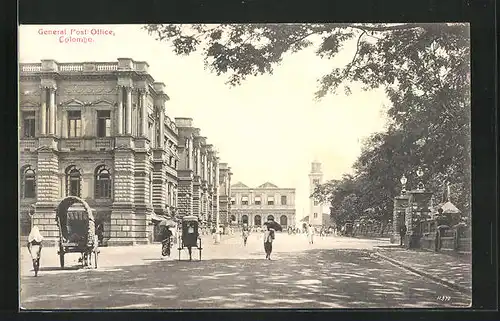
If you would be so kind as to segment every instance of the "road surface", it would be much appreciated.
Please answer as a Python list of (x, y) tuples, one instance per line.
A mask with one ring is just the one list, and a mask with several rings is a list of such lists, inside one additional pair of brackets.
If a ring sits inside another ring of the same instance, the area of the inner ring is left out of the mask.
[[(40, 275), (35, 278), (31, 270), (30, 257), (24, 248), (21, 253), (21, 306), (25, 309), (154, 309), (215, 308), (393, 308), (468, 307), (471, 299), (458, 292), (400, 268), (372, 255), (375, 246), (388, 244), (379, 240), (367, 240), (339, 237), (316, 237), (315, 244), (310, 245), (304, 235), (277, 234), (271, 261), (265, 260), (261, 236), (253, 233), (245, 248), (240, 237), (226, 238), (216, 246), (209, 238), (204, 236), (204, 248), (201, 261), (177, 261), (177, 251), (173, 251), (173, 259), (160, 260), (160, 245), (101, 248), (98, 270), (78, 268), (78, 254), (67, 254), (65, 270), (60, 268), (55, 248), (43, 248)], [(196, 259), (198, 254), (195, 249), (192, 256)], [(188, 254), (183, 251), (182, 258), (186, 259)]]

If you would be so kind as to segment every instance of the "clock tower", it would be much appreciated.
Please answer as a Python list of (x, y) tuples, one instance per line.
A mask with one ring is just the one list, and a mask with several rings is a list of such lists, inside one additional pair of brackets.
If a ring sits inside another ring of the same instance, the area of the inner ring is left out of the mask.
[[(313, 226), (320, 226), (324, 223), (322, 222), (323, 212), (323, 207), (321, 203), (311, 197), (309, 201), (310, 202), (309, 211), (309, 223)], [(323, 183), (323, 175), (321, 167), (321, 163), (315, 160), (311, 164), (311, 170), (309, 174), (309, 186), (310, 196), (314, 191), (316, 186)]]

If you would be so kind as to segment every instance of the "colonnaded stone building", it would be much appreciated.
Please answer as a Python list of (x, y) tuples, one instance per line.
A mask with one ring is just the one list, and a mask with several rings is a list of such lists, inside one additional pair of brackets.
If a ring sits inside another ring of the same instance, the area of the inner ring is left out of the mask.
[(194, 126), (191, 118), (176, 118), (174, 122), (166, 114), (166, 103), (169, 99), (163, 83), (155, 81), (149, 73), (148, 63), (120, 57), (117, 62), (59, 63), (53, 60), (43, 60), (39, 63), (20, 64), (20, 237), (26, 236), (33, 224), (37, 225), (47, 240), (56, 240), (59, 234), (55, 219), (55, 208), (64, 197), (71, 195), (83, 198), (95, 211), (96, 224), (103, 224), (105, 245), (126, 245), (148, 243), (154, 239), (154, 221), (169, 216), (197, 215), (203, 220), (217, 221), (219, 210), (218, 182), (221, 176), (228, 178), (231, 170), (220, 170), (218, 154)]
[(281, 188), (269, 182), (267, 182), (257, 187), (252, 188), (240, 182), (231, 186), (231, 202), (232, 206), (230, 219), (233, 223), (242, 224), (247, 224), (251, 226), (262, 226), (269, 218), (273, 218), (277, 222), (281, 224), (284, 229), (290, 226), (295, 226), (296, 213), (295, 204), (295, 188)]

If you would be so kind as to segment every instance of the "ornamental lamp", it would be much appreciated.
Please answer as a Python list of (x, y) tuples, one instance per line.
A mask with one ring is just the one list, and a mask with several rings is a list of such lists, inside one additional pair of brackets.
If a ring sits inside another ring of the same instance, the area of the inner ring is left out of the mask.
[(403, 175), (400, 180), (400, 181), (402, 185), (402, 189), (401, 194), (403, 194), (403, 196), (406, 192), (406, 186), (405, 188), (407, 181), (407, 179), (403, 173)]
[(416, 172), (418, 179), (419, 177), (419, 182), (417, 186), (417, 190), (424, 190), (424, 185), (422, 181), (421, 181), (424, 174), (424, 173), (421, 167), (418, 167), (417, 171)]

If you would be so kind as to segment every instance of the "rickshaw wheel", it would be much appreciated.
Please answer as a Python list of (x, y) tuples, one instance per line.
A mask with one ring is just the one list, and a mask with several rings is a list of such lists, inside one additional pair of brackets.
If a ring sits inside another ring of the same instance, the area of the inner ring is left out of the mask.
[(64, 254), (62, 251), (59, 255), (60, 263), (61, 268), (64, 268)]

